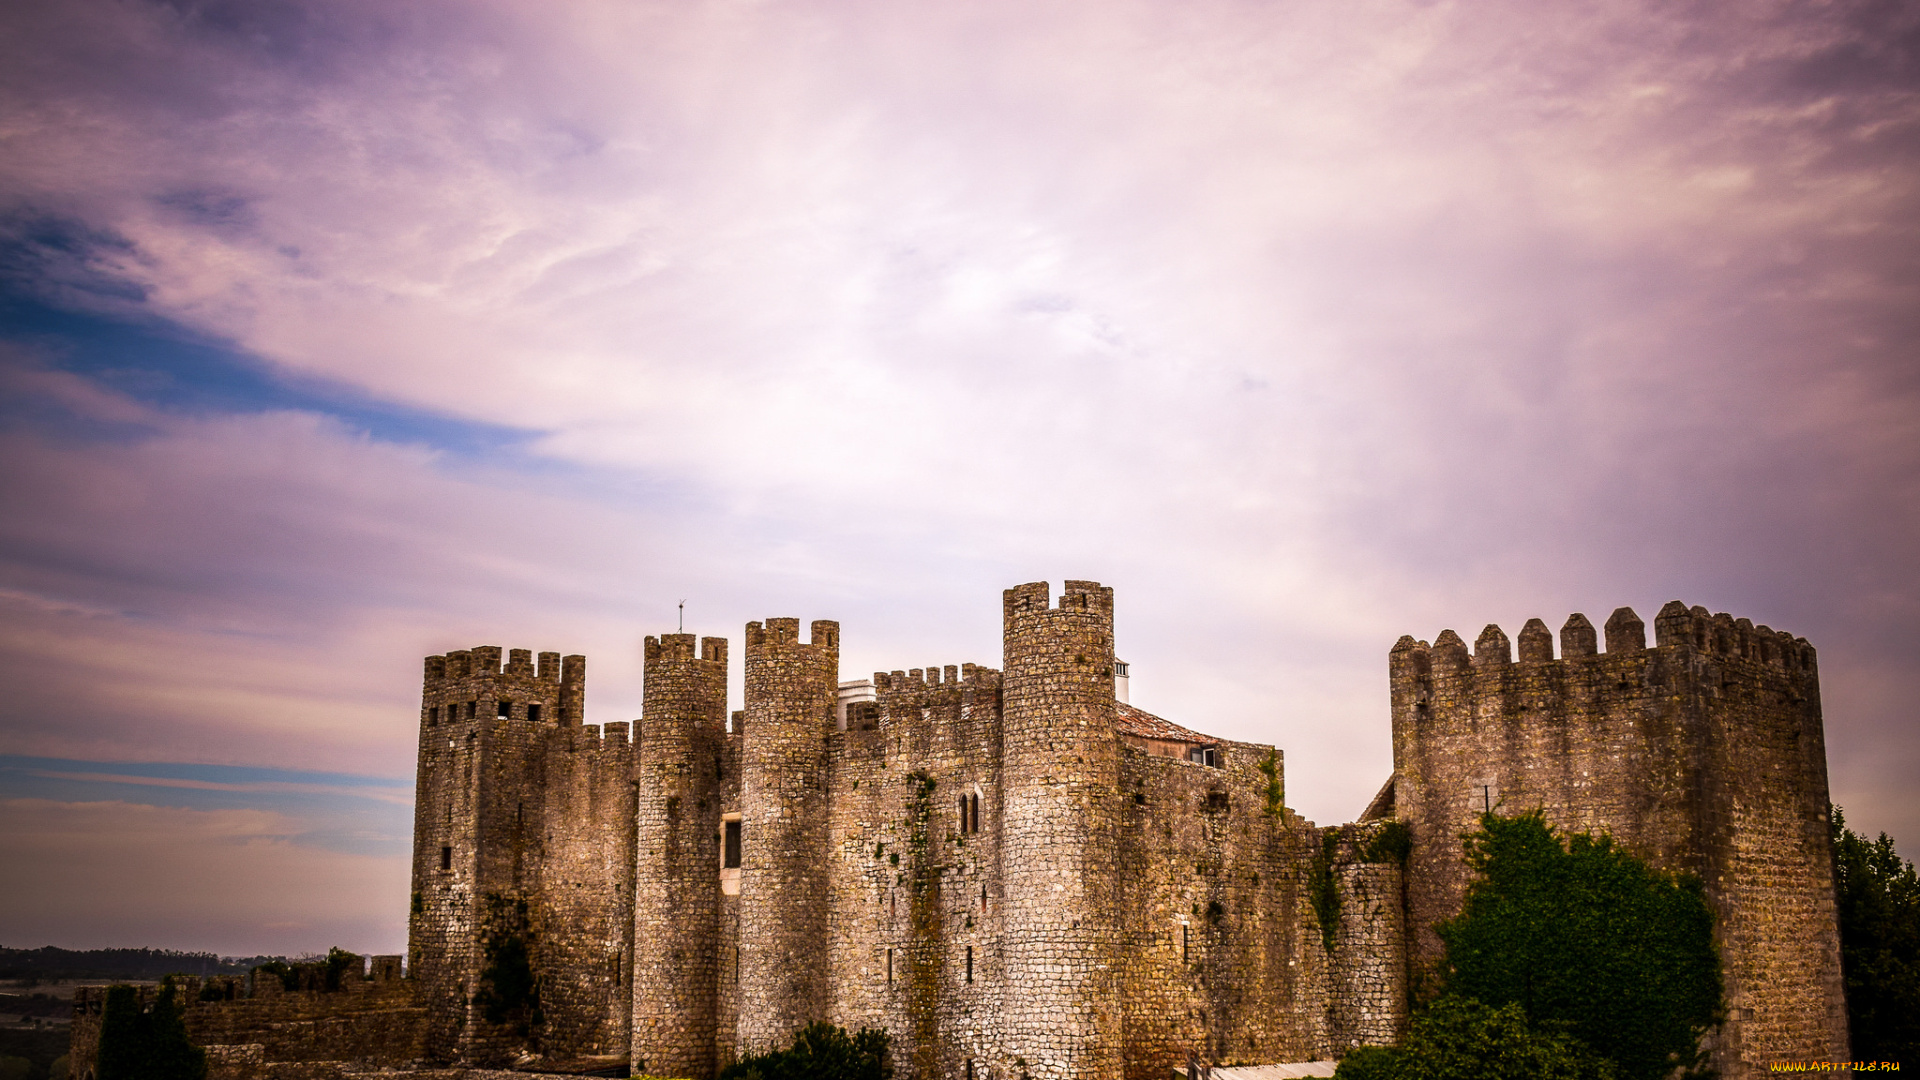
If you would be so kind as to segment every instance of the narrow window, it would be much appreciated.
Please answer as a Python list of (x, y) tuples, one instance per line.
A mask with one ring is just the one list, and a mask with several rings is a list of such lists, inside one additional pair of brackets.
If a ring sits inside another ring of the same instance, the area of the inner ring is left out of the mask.
[(732, 820), (725, 823), (723, 866), (730, 869), (741, 867), (742, 849), (742, 821)]
[(888, 947), (886, 958), (887, 981), (890, 985), (894, 980), (893, 967), (893, 956), (894, 950)]
[(1181, 927), (1182, 957), (1183, 963), (1188, 962), (1190, 954), (1189, 935), (1189, 927), (1184, 924)]
[(983, 882), (980, 892), (980, 908), (982, 912), (986, 911), (988, 904), (987, 886)]
[[(973, 982), (973, 957), (974, 951), (972, 946), (966, 946), (966, 973), (965, 980), (968, 984)], [(971, 1068), (969, 1068), (969, 1073), (971, 1072)]]
[(538, 704), (529, 704), (527, 707), (527, 721), (538, 723), (541, 715), (541, 706)]
[(959, 832), (963, 834), (970, 832), (970, 823), (968, 809), (968, 800), (966, 794), (961, 794), (958, 798), (959, 822)]
[(980, 829), (979, 808), (979, 796), (977, 793), (970, 796), (971, 808), (972, 831), (977, 833)]
[(974, 1059), (968, 1058), (965, 1063), (965, 1074), (966, 1080), (975, 1080), (975, 1076)]
[(476, 718), (477, 712), (477, 701), (470, 700), (466, 705), (466, 719), (472, 719)]
[(889, 894), (890, 916), (897, 918), (897, 891), (890, 890)]
[(428, 708), (428, 724), (431, 726), (438, 723), (439, 715), (439, 708), (437, 706)]
[(497, 702), (497, 715), (501, 718), (509, 718), (511, 714), (511, 704), (510, 700), (502, 698)]
[(453, 850), (451, 846), (442, 846), (440, 850), (440, 870), (445, 871), (450, 870)]

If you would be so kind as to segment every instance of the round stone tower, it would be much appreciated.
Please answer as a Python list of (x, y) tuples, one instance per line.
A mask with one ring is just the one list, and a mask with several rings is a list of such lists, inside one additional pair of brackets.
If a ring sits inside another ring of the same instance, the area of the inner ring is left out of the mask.
[(1066, 581), (1057, 607), (1051, 606), (1046, 582), (1023, 585), (1004, 592), (1004, 827), (1001, 851), (1006, 900), (1003, 911), (1006, 987), (1002, 1005), (1007, 1069), (1016, 1077), (1119, 1080), (1123, 1073), (1121, 1013), (1117, 979), (1119, 932), (1117, 879), (1119, 747), (1114, 722), (1113, 591), (1094, 582)]
[(741, 795), (742, 853), (739, 930), (738, 1048), (743, 1056), (785, 1046), (802, 1026), (825, 1018), (828, 1001), (827, 920), (829, 901), (827, 742), (835, 727), (838, 670), (839, 625), (831, 621), (813, 621), (810, 644), (798, 641), (798, 619), (778, 618), (746, 627)]
[(696, 657), (694, 635), (681, 633), (645, 639), (644, 700), (638, 749), (635, 872), (632, 1055), (635, 1073), (706, 1078), (714, 1073), (719, 890), (717, 833), (720, 828), (718, 770), (727, 701), (726, 639), (708, 637)]

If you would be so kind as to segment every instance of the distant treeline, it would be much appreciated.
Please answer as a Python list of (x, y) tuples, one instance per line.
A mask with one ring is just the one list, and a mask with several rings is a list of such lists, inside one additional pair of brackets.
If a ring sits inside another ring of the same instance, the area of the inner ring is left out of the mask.
[(0, 979), (49, 981), (71, 979), (157, 980), (169, 974), (209, 975), (244, 974), (260, 964), (287, 958), (265, 956), (224, 959), (212, 953), (149, 949), (114, 949), (70, 950), (49, 946), (37, 949), (15, 949), (0, 947)]

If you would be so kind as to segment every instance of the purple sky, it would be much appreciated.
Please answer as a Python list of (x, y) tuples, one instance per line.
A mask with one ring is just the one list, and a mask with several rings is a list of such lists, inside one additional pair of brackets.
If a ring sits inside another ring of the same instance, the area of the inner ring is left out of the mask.
[(1385, 654), (1396, 638), (1635, 607), (1645, 620), (1674, 597), (1808, 637), (1820, 650), (1833, 793), (1857, 827), (1920, 840), (1920, 10), (1907, 3), (1132, 2), (194, 3), (20, 0), (0, 8), (0, 856), (0, 945), (149, 945), (237, 952), (402, 948), (420, 656), (481, 643), (589, 654), (589, 723), (638, 715), (641, 636), (671, 629), (682, 597), (690, 630), (735, 638), (749, 618), (841, 619), (844, 674), (999, 658), (998, 590), (1031, 579), (1094, 578), (1114, 586), (1135, 703), (1187, 725), (1284, 749), (1289, 803), (1323, 824), (1353, 819), (1390, 771)]

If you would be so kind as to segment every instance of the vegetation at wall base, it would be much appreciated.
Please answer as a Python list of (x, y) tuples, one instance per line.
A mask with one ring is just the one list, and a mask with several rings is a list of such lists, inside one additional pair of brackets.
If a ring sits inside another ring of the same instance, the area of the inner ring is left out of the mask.
[(1415, 1015), (1399, 1048), (1359, 1048), (1343, 1059), (1337, 1075), (1348, 1080), (1482, 1080), (1509, 1076), (1649, 1080), (1708, 1075), (1701, 1038), (1721, 1020), (1723, 988), (1711, 914), (1698, 879), (1656, 871), (1603, 837), (1580, 834), (1558, 837), (1539, 811), (1512, 817), (1484, 814), (1477, 831), (1464, 837), (1467, 863), (1474, 872), (1460, 915), (1436, 927), (1445, 949), (1438, 996)]
[(1461, 914), (1436, 928), (1445, 945), (1444, 992), (1495, 1006), (1518, 1005), (1531, 1023), (1557, 1025), (1615, 1064), (1624, 1080), (1662, 1080), (1678, 1068), (1697, 1071), (1705, 1066), (1699, 1039), (1723, 1018), (1723, 987), (1711, 912), (1698, 879), (1656, 871), (1603, 837), (1575, 833), (1561, 840), (1538, 811), (1513, 817), (1483, 814), (1478, 831), (1466, 837), (1466, 859), (1477, 876), (1469, 885)]
[(1340, 1080), (1618, 1080), (1616, 1067), (1575, 1038), (1531, 1022), (1516, 1003), (1495, 1008), (1474, 1000), (1447, 995), (1433, 1001), (1412, 1023), (1400, 1047), (1360, 1047), (1346, 1054), (1334, 1074)]
[(96, 1072), (97, 1080), (205, 1080), (207, 1069), (206, 1053), (189, 1040), (177, 989), (169, 978), (151, 1007), (143, 1010), (137, 989), (125, 985), (109, 987), (103, 1009)]
[(850, 1035), (844, 1028), (824, 1022), (816, 1022), (801, 1030), (789, 1048), (743, 1058), (720, 1073), (718, 1080), (890, 1080), (893, 1071), (888, 1052), (890, 1038), (886, 1031), (869, 1028)]
[(1892, 840), (1884, 832), (1872, 843), (1848, 829), (1840, 807), (1830, 807), (1835, 886), (1853, 1060), (1920, 1062), (1920, 879), (1912, 862), (1900, 860)]

